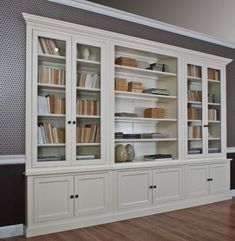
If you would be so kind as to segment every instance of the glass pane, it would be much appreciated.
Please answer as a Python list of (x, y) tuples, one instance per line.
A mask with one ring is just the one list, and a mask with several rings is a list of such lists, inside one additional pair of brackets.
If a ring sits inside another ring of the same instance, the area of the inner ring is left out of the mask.
[(200, 154), (203, 152), (202, 134), (202, 70), (201, 66), (199, 66), (188, 64), (187, 67), (187, 112), (188, 120), (187, 118), (188, 128), (188, 153), (189, 155)]
[(76, 63), (77, 69), (76, 73), (77, 81), (77, 88), (76, 93), (77, 98), (76, 103), (77, 127), (76, 134), (76, 140), (77, 144), (76, 151), (76, 160), (79, 161), (86, 160), (89, 165), (89, 160), (100, 159), (101, 157), (101, 136), (100, 116), (101, 112), (100, 103), (100, 87), (101, 55), (100, 57), (101, 51), (100, 47), (88, 46), (90, 45), (77, 44), (77, 58)]
[(208, 152), (211, 153), (220, 153), (221, 151), (221, 96), (220, 81), (221, 77), (220, 70), (208, 68), (207, 72), (208, 78)]
[(65, 126), (66, 104), (65, 91), (66, 93), (66, 60), (65, 56), (66, 42), (60, 40), (38, 37), (38, 72), (37, 103), (37, 140), (38, 144), (37, 153), (37, 158), (38, 162), (49, 162), (66, 160), (66, 139)]

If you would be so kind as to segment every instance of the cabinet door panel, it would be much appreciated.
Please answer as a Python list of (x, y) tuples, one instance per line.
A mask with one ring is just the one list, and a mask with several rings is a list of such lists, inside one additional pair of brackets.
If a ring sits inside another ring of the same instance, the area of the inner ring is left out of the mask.
[(183, 192), (182, 171), (182, 167), (178, 167), (180, 168), (175, 168), (159, 169), (154, 171), (153, 176), (153, 183), (154, 187), (156, 184), (156, 189), (154, 188), (154, 195), (153, 199), (155, 204), (162, 204), (168, 202), (179, 200), (183, 198)]
[(188, 169), (188, 177), (187, 181), (188, 193), (187, 193), (189, 198), (193, 198), (198, 197), (209, 195), (209, 182), (207, 181), (209, 174), (209, 169), (208, 165), (198, 165), (193, 166), (189, 166)]
[(229, 164), (227, 163), (223, 164), (219, 164), (211, 165), (210, 168), (210, 178), (212, 178), (212, 180), (210, 183), (210, 193), (213, 194), (222, 193), (228, 191), (229, 191)]
[(63, 177), (58, 177), (36, 178), (34, 180), (34, 201), (35, 199), (34, 207), (34, 211), (35, 215), (34, 218), (35, 222), (54, 220), (64, 218), (68, 218), (73, 216), (73, 204), (74, 200), (69, 197), (73, 194), (73, 177), (67, 176)]
[(151, 171), (147, 170), (145, 171), (137, 171), (119, 172), (118, 175), (118, 209), (127, 209), (148, 206), (152, 204), (152, 189), (149, 188), (152, 184), (152, 175)]
[(75, 215), (79, 216), (82, 215), (90, 215), (102, 213), (108, 211), (109, 203), (108, 201), (109, 197), (109, 184), (108, 173), (101, 173), (99, 174), (95, 174), (83, 175), (75, 177), (75, 195), (78, 195), (77, 201), (75, 203)]

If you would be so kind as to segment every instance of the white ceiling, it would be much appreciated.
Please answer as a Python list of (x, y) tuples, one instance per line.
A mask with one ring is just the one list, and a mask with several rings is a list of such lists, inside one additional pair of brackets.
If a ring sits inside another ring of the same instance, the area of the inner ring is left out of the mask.
[(167, 23), (212, 36), (230, 43), (235, 44), (235, 0), (160, 0), (97, 0), (91, 0), (90, 2), (98, 3), (110, 7), (122, 10), (149, 18)]

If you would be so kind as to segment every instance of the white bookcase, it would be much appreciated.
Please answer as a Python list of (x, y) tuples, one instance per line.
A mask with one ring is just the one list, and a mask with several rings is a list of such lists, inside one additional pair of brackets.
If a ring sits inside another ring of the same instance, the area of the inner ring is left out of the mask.
[(27, 187), (27, 213), (26, 236), (32, 236), (74, 228), (82, 227), (183, 208), (224, 200), (231, 198), (229, 187), (229, 161), (226, 157), (226, 78), (225, 74), (226, 66), (232, 60), (224, 58), (115, 33), (27, 14), (23, 14), (27, 24), (26, 89), (26, 165)]

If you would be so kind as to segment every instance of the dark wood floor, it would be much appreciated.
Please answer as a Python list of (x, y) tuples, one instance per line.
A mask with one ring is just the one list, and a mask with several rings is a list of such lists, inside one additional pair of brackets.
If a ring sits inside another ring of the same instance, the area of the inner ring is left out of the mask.
[(30, 238), (26, 239), (24, 236), (5, 239), (7, 241), (89, 241), (231, 241), (235, 241), (235, 199), (187, 209), (160, 214), (153, 215), (139, 218), (96, 226), (57, 233)]

